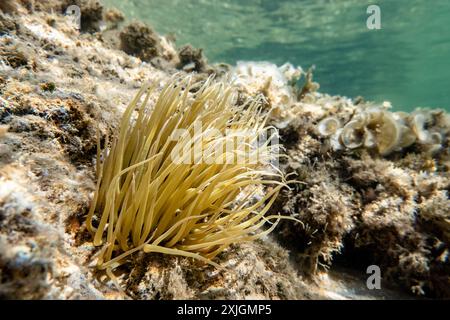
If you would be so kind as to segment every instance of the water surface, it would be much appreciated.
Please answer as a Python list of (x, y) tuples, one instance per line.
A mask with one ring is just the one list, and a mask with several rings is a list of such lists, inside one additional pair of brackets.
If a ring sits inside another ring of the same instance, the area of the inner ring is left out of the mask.
[[(124, 12), (129, 19), (136, 19), (147, 22), (161, 34), (172, 33), (176, 34), (178, 46), (187, 43), (203, 48), (210, 62), (223, 62), (234, 64), (239, 60), (265, 60), (280, 64), (288, 61), (305, 68), (316, 65), (315, 78), (321, 85), (321, 91), (352, 97), (361, 95), (370, 100), (379, 101), (390, 100), (397, 110), (410, 110), (416, 107), (438, 107), (450, 110), (450, 0), (381, 0), (376, 2), (363, 0), (104, 0), (105, 5), (116, 7)], [(365, 24), (369, 15), (365, 12), (369, 4), (377, 4), (381, 10), (381, 30), (369, 30)]]

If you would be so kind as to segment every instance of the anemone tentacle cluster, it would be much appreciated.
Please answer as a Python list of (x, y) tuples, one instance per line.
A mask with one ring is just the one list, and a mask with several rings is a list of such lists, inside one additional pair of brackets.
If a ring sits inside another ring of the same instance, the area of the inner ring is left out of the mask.
[[(233, 90), (222, 83), (211, 83), (211, 78), (202, 85), (192, 84), (189, 78), (175, 78), (164, 87), (152, 109), (146, 106), (153, 88), (143, 88), (125, 111), (119, 131), (107, 153), (98, 154), (98, 184), (87, 220), (87, 227), (94, 235), (94, 245), (103, 247), (98, 262), (98, 267), (108, 272), (124, 262), (128, 255), (136, 251), (153, 252), (196, 258), (217, 266), (211, 260), (231, 244), (256, 239), (272, 231), (280, 219), (279, 215), (266, 215), (281, 188), (287, 185), (284, 175), (270, 166), (270, 160), (277, 157), (276, 146), (266, 143), (256, 145), (259, 161), (213, 161), (177, 162), (171, 157), (173, 150), (188, 150), (187, 155), (197, 157), (196, 142), (201, 141), (200, 151), (214, 149), (218, 143), (225, 141), (228, 148), (229, 136), (214, 136), (210, 134), (212, 129), (221, 133), (230, 128), (247, 132), (249, 141), (245, 144), (234, 144), (232, 150), (210, 156), (219, 160), (230, 153), (238, 155), (246, 151), (247, 145), (253, 145), (257, 138), (269, 129), (266, 125), (267, 116), (261, 116), (259, 100), (250, 100), (244, 109), (235, 105)], [(182, 136), (178, 141), (171, 138), (177, 129), (183, 129), (194, 136)], [(277, 221), (263, 232), (260, 227), (273, 218)], [(263, 185), (272, 185), (271, 190), (259, 197)], [(196, 123), (204, 127), (198, 133), (195, 129)], [(132, 115), (137, 108), (136, 120)]]

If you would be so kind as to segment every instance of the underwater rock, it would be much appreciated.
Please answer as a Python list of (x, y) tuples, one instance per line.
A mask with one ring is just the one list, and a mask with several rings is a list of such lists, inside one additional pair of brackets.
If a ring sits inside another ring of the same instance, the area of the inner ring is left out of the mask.
[[(181, 297), (214, 299), (222, 296), (240, 298), (252, 297), (263, 298), (295, 299), (310, 296), (322, 297), (318, 286), (307, 286), (286, 259), (287, 251), (268, 240), (233, 247), (216, 260), (222, 264), (228, 263), (240, 273), (222, 273), (212, 268), (208, 270), (189, 259), (161, 256), (157, 254), (146, 256), (146, 262), (160, 260), (161, 264), (150, 263), (140, 264), (135, 256), (136, 262), (126, 266), (136, 271), (123, 281), (129, 285), (125, 295), (117, 290), (113, 283), (102, 275), (95, 274), (91, 266), (97, 253), (84, 223), (95, 185), (97, 127), (99, 129), (101, 148), (105, 147), (106, 138), (112, 130), (116, 130), (125, 107), (136, 93), (137, 88), (148, 82), (162, 84), (170, 78), (169, 74), (119, 50), (107, 47), (97, 35), (84, 34), (81, 38), (68, 19), (60, 14), (51, 15), (44, 12), (27, 13), (22, 13), (14, 18), (21, 31), (5, 29), (11, 46), (28, 47), (28, 63), (14, 68), (6, 63), (0, 64), (0, 292), (1, 298), (66, 299), (101, 299), (134, 298), (138, 299), (168, 297), (176, 299)], [(51, 26), (47, 22), (50, 15), (55, 20)], [(35, 68), (28, 67), (35, 62)]]
[[(269, 122), (280, 128), (280, 140), (286, 149), (286, 158), (281, 158), (280, 167), (283, 172), (295, 174), (298, 185), (293, 184), (292, 189), (283, 191), (272, 208), (273, 213), (280, 212), (300, 219), (304, 224), (282, 222), (275, 232), (280, 243), (290, 249), (291, 256), (298, 262), (302, 275), (315, 279), (337, 263), (348, 267), (365, 269), (368, 265), (377, 264), (383, 271), (386, 279), (412, 293), (432, 297), (450, 297), (448, 247), (449, 225), (445, 222), (450, 213), (448, 198), (450, 182), (449, 114), (442, 110), (419, 109), (411, 113), (389, 111), (389, 102), (379, 106), (361, 100), (353, 101), (344, 97), (333, 97), (313, 90), (304, 94), (301, 99), (294, 95), (297, 90), (286, 86), (286, 82), (274, 65), (259, 65), (256, 69), (250, 64), (239, 64), (239, 71), (233, 70), (237, 85), (242, 91), (254, 96), (262, 93), (267, 96), (288, 98), (271, 99), (269, 106), (273, 108), (282, 108), (282, 112), (273, 112)], [(271, 87), (264, 93), (264, 83), (272, 78), (282, 80), (273, 82), (280, 85)]]
[(105, 21), (112, 24), (114, 29), (116, 26), (117, 28), (118, 24), (119, 24), (125, 20), (125, 17), (123, 13), (117, 9), (115, 8), (111, 8), (106, 10), (104, 15)]
[(296, 95), (298, 100), (304, 99), (302, 98), (309, 93), (317, 91), (320, 87), (318, 83), (313, 81), (313, 74), (314, 66), (309, 69), (305, 75), (305, 82), (302, 87)]
[[(441, 110), (418, 110), (412, 113), (395, 113), (363, 103), (354, 106), (351, 101), (314, 93), (301, 102), (294, 104), (297, 117), (292, 119), (281, 133), (281, 142), (285, 136), (292, 136), (292, 131), (296, 132), (296, 143), (285, 144), (287, 159), (281, 162), (282, 171), (295, 173), (300, 183), (280, 196), (274, 209), (300, 219), (305, 225), (283, 222), (278, 230), (279, 240), (289, 248), (305, 274), (315, 278), (318, 273), (333, 267), (335, 263), (355, 268), (361, 268), (373, 264), (380, 266), (386, 278), (415, 294), (441, 298), (450, 296), (448, 248), (449, 225), (444, 221), (450, 217), (449, 187), (450, 181), (448, 162), (450, 158), (448, 114)], [(418, 131), (425, 137), (430, 137), (432, 133), (439, 133), (441, 140), (433, 141), (419, 137)], [(430, 152), (430, 146), (439, 141), (441, 152)], [(413, 121), (417, 114), (428, 117), (428, 121)]]
[[(62, 1), (35, 1), (34, 11), (18, 2), (16, 16), (0, 13), (1, 53), (0, 61), (0, 298), (67, 299), (245, 299), (384, 298), (369, 291), (363, 295), (353, 292), (360, 282), (347, 282), (345, 275), (338, 267), (342, 264), (363, 275), (368, 264), (379, 264), (386, 281), (399, 285), (406, 291), (431, 297), (449, 297), (449, 218), (450, 127), (448, 114), (442, 111), (419, 110), (410, 114), (390, 112), (382, 108), (368, 117), (362, 112), (374, 107), (361, 99), (357, 101), (316, 91), (314, 84), (298, 87), (299, 77), (308, 78), (301, 68), (287, 64), (281, 67), (266, 63), (240, 63), (228, 74), (225, 66), (219, 77), (233, 77), (241, 95), (238, 100), (263, 93), (272, 112), (267, 122), (278, 126), (287, 158), (280, 159), (280, 168), (285, 174), (294, 172), (299, 183), (284, 191), (276, 201), (272, 212), (295, 216), (303, 223), (283, 221), (272, 236), (253, 242), (233, 245), (216, 257), (215, 262), (234, 272), (226, 272), (202, 265), (189, 259), (158, 254), (132, 254), (119, 279), (125, 286), (125, 293), (119, 292), (109, 277), (93, 268), (99, 252), (86, 229), (85, 221), (96, 185), (95, 171), (98, 133), (102, 150), (113, 132), (117, 132), (122, 114), (138, 89), (147, 82), (156, 83), (156, 92), (167, 82), (182, 56), (186, 66), (197, 68), (202, 73), (193, 76), (208, 77), (209, 68), (195, 49), (180, 55), (170, 41), (143, 27), (129, 33), (131, 55), (106, 43), (98, 7), (93, 4), (90, 27), (81, 35), (64, 15)], [(393, 148), (375, 127), (385, 122), (388, 133), (401, 136)], [(346, 134), (348, 145), (360, 145), (352, 150), (341, 142), (343, 127), (355, 120)], [(335, 289), (337, 285), (346, 287), (345, 295)], [(155, 102), (156, 94), (149, 95), (149, 105)], [(147, 64), (139, 55), (151, 57)], [(387, 155), (381, 157), (378, 147), (382, 141), (381, 151)], [(121, 16), (116, 11), (109, 20)], [(398, 297), (396, 290), (390, 297)]]
[[(284, 66), (279, 68), (274, 64), (266, 62), (250, 62), (238, 61), (236, 66), (232, 71), (232, 80), (239, 86), (245, 89), (247, 94), (252, 95), (263, 94), (264, 96), (270, 104), (275, 106), (282, 105), (286, 105), (290, 103), (293, 95), (292, 89), (289, 83), (290, 79), (283, 72), (292, 77), (296, 77), (296, 74), (290, 71), (290, 67)], [(301, 74), (301, 69), (298, 70)]]
[(132, 22), (123, 29), (120, 34), (120, 48), (125, 52), (131, 55), (138, 57), (142, 60), (156, 65), (160, 64), (157, 59), (160, 57), (169, 62), (175, 63), (174, 60), (177, 59), (177, 55), (171, 44), (169, 43), (167, 39), (158, 35), (149, 27), (143, 23), (139, 22)]
[(208, 66), (207, 61), (203, 54), (203, 50), (194, 48), (190, 45), (187, 45), (179, 49), (178, 54), (180, 62), (177, 66), (178, 69), (181, 69), (187, 72), (191, 72), (194, 71), (198, 73), (207, 72), (207, 68)]
[(2, 285), (0, 288), (0, 299), (37, 299), (44, 298), (45, 294), (49, 287), (47, 280), (47, 273), (51, 272), (51, 260), (43, 258), (35, 257), (29, 246), (22, 246), (8, 247), (4, 240), (0, 237), (0, 281)]
[(4, 13), (16, 13), (18, 10), (18, 5), (15, 0), (5, 0), (0, 3), (0, 11), (2, 11)]
[(10, 33), (15, 32), (18, 28), (19, 27), (12, 17), (8, 15), (6, 15), (1, 12), (0, 13), (0, 36)]
[[(278, 68), (274, 63), (265, 62), (238, 61), (236, 66), (230, 72), (231, 80), (241, 91), (244, 95), (253, 97), (258, 96), (262, 96), (270, 114), (271, 122), (278, 128), (285, 128), (290, 122), (295, 120), (298, 115), (298, 111), (314, 106), (308, 103), (308, 95), (313, 94), (318, 90), (319, 85), (312, 81), (312, 67), (306, 72), (299, 66), (295, 67), (290, 63), (286, 63)], [(300, 85), (303, 79), (303, 86)]]
[(275, 64), (267, 62), (238, 61), (236, 66), (231, 71), (231, 81), (247, 95), (252, 96), (262, 95), (268, 107), (271, 111), (272, 117), (281, 119), (286, 116), (286, 109), (295, 101), (294, 89), (294, 85), (303, 73), (302, 69), (299, 67), (296, 68), (288, 63), (278, 68)]
[(22, 66), (26, 66), (28, 63), (28, 59), (25, 53), (18, 48), (16, 47), (5, 47), (7, 46), (0, 48), (0, 55), (7, 64), (13, 68), (18, 68)]
[(126, 26), (123, 30), (120, 35), (121, 45), (121, 49), (127, 53), (134, 55), (140, 58), (144, 61), (150, 61), (161, 54), (162, 50), (159, 39), (158, 35), (155, 34), (155, 32), (143, 23), (138, 22), (134, 22)]

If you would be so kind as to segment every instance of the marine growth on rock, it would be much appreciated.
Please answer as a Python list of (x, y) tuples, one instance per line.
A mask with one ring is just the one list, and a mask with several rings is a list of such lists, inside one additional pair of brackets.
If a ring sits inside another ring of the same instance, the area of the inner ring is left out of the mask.
[(441, 143), (443, 138), (444, 132), (443, 130), (447, 130), (444, 123), (449, 124), (449, 116), (444, 111), (436, 110), (425, 110), (419, 109), (411, 113), (401, 112), (392, 112), (383, 107), (369, 106), (371, 107), (358, 107), (348, 121), (344, 123), (337, 115), (329, 116), (322, 119), (316, 126), (317, 133), (326, 139), (333, 150), (366, 148), (374, 151), (383, 156), (386, 156), (394, 152), (399, 151), (414, 144), (419, 144), (424, 147), (431, 153), (435, 152), (442, 147)]

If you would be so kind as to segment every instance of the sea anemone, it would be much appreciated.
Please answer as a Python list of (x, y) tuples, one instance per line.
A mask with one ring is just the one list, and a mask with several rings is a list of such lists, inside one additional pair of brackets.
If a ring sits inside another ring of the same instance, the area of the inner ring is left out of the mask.
[[(192, 84), (190, 79), (176, 76), (162, 90), (152, 108), (146, 106), (156, 86), (146, 86), (142, 88), (124, 112), (119, 131), (108, 150), (97, 154), (97, 186), (87, 218), (87, 229), (94, 234), (94, 246), (104, 246), (99, 254), (98, 267), (111, 275), (111, 270), (125, 262), (127, 257), (135, 251), (153, 252), (195, 258), (219, 267), (212, 259), (231, 244), (260, 238), (273, 230), (281, 217), (277, 215), (265, 216), (280, 191), (288, 182), (272, 163), (277, 157), (278, 144), (273, 142), (277, 135), (276, 129), (266, 126), (267, 115), (263, 116), (259, 100), (253, 99), (240, 106), (235, 104), (236, 96), (234, 90), (224, 83), (214, 83), (210, 78), (202, 85), (196, 83)], [(261, 226), (275, 219), (269, 228), (262, 230)], [(263, 186), (268, 186), (266, 194), (262, 193)], [(261, 141), (260, 136), (267, 136), (266, 141)], [(243, 137), (240, 143), (233, 143)]]

